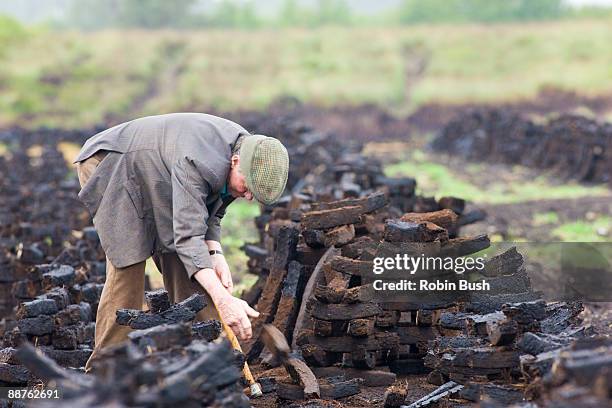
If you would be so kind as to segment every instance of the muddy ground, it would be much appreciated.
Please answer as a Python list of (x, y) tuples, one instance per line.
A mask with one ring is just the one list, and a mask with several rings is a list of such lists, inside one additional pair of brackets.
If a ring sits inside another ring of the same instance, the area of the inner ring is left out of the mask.
[[(377, 141), (400, 140), (410, 140), (415, 134), (436, 132), (456, 116), (471, 110), (492, 107), (538, 119), (546, 116), (564, 113), (577, 113), (603, 119), (612, 112), (612, 95), (588, 96), (553, 88), (541, 90), (535, 98), (492, 105), (468, 103), (459, 104), (429, 103), (407, 112), (403, 107), (400, 112), (396, 107), (367, 104), (352, 106), (320, 107), (303, 103), (293, 98), (280, 98), (269, 106), (264, 115), (275, 118), (297, 120), (320, 131), (329, 132), (337, 136), (340, 141), (352, 140), (365, 143)], [(240, 122), (240, 118), (253, 113), (244, 111), (224, 112), (200, 106), (194, 106), (186, 110), (215, 113)]]
[[(318, 403), (325, 407), (336, 408), (357, 408), (367, 407), (378, 408), (384, 406), (384, 394), (387, 387), (362, 387), (359, 394), (339, 400), (310, 400), (309, 402), (314, 404)], [(409, 391), (407, 400), (416, 401), (436, 389), (438, 387), (428, 383), (426, 375), (399, 375), (394, 385), (406, 387)], [(278, 400), (275, 393), (269, 393), (260, 398), (251, 400), (252, 404), (255, 408), (263, 408), (285, 406), (291, 405), (291, 402)], [(283, 368), (276, 368), (268, 369), (259, 365), (252, 366), (256, 378), (270, 376), (280, 379), (284, 382), (291, 382), (291, 380)]]

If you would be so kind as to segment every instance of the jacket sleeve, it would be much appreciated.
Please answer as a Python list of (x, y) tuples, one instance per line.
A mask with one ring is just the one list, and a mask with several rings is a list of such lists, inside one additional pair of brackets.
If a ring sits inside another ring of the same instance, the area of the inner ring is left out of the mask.
[(204, 239), (211, 240), (219, 242), (221, 241), (221, 220), (223, 216), (218, 213), (209, 217), (208, 222), (208, 229)]
[(205, 240), (207, 236), (209, 216), (206, 204), (206, 198), (211, 192), (210, 184), (205, 179), (197, 170), (193, 162), (188, 157), (184, 157), (175, 164), (172, 174), (173, 220), (174, 240), (177, 253), (184, 265), (190, 278), (198, 271), (205, 268), (212, 268), (212, 263)]

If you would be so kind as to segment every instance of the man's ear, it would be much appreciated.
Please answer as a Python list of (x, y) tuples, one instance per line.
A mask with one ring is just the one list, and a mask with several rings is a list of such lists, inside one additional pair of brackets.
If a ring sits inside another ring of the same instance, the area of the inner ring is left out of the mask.
[(237, 154), (233, 155), (232, 154), (231, 161), (231, 167), (234, 168), (234, 167), (239, 165), (240, 159), (239, 155), (235, 155)]

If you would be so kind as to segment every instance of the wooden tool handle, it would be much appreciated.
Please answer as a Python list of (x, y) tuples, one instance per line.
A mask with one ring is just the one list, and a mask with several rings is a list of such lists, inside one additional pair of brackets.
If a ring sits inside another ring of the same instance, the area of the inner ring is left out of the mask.
[[(256, 398), (262, 396), (262, 392), (259, 384), (255, 380), (251, 372), (247, 362), (245, 361), (242, 372), (250, 387), (250, 392), (251, 396)], [(224, 330), (233, 348), (238, 351), (243, 352), (237, 338), (230, 327), (228, 326), (220, 319)]]
[[(261, 389), (259, 385), (255, 380), (251, 372), (247, 362), (245, 361), (242, 371), (243, 375), (250, 386), (251, 397), (260, 397), (262, 394)], [(216, 305), (214, 305), (221, 323), (224, 331), (231, 344), (234, 349), (240, 351), (242, 354), (242, 349), (240, 344), (236, 336), (231, 328), (223, 321)]]
[[(242, 350), (238, 340), (232, 329), (223, 322), (222, 321), (223, 328), (233, 348), (238, 351), (242, 352)], [(247, 381), (250, 385), (256, 382), (248, 366), (248, 362), (245, 362), (242, 372), (245, 377)]]

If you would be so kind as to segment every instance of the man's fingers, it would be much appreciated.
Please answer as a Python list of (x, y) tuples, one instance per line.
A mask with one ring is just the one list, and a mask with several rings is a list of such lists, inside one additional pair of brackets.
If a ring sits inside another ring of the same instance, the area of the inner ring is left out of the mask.
[(235, 335), (240, 338), (241, 335), (240, 330), (240, 325), (236, 324), (232, 324), (234, 325), (229, 325), (229, 326)]
[(233, 296), (234, 289), (234, 285), (230, 279), (229, 284), (225, 284), (224, 282), (223, 286), (227, 292), (228, 293)]
[(231, 273), (229, 269), (225, 269), (219, 268), (218, 276), (223, 286), (231, 293), (231, 289), (233, 289), (233, 283)]
[(252, 329), (249, 325), (249, 327), (245, 329), (245, 333), (246, 335), (245, 340), (248, 340), (252, 338)]
[(244, 310), (249, 317), (255, 317), (253, 318), (259, 317), (260, 313), (250, 307), (246, 301), (243, 301), (243, 306)]
[(225, 288), (225, 285), (224, 276), (221, 270), (217, 268), (216, 270), (215, 268), (215, 272), (219, 280), (222, 284)]
[(222, 283), (224, 287), (229, 288), (231, 285), (231, 276), (227, 271), (223, 273), (222, 274)]
[(244, 336), (242, 339), (245, 340), (250, 339), (252, 336), (252, 331), (251, 324), (249, 320), (245, 314), (241, 320), (242, 332)]
[(247, 339), (247, 335), (245, 326), (243, 321), (241, 319), (241, 323), (237, 325), (240, 333), (239, 337), (241, 340), (245, 340)]

